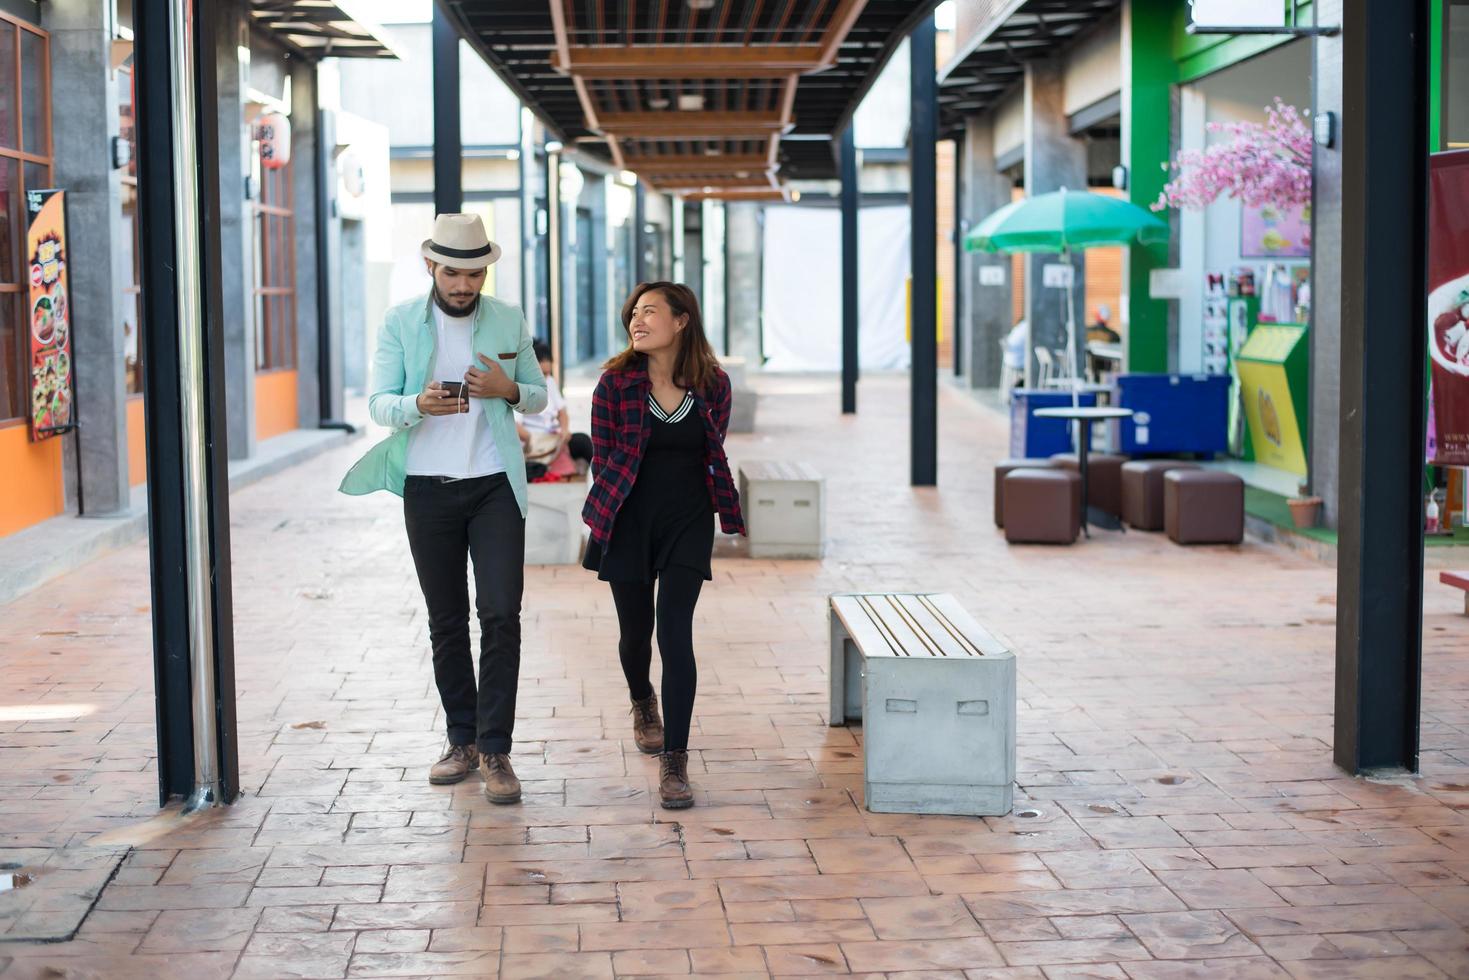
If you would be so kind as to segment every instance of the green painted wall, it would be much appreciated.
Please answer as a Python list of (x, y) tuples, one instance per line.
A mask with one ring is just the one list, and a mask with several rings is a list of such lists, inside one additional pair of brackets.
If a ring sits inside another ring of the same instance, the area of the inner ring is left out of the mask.
[(1443, 0), (1433, 0), (1430, 7), (1429, 82), (1429, 152), (1439, 152), (1445, 148), (1443, 134), (1444, 114), (1443, 91), (1444, 74), (1443, 69), (1445, 13)]
[[(1291, 41), (1289, 36), (1247, 35), (1189, 35), (1187, 0), (1131, 0), (1131, 16), (1124, 23), (1130, 32), (1131, 72), (1126, 91), (1130, 116), (1128, 143), (1130, 201), (1149, 208), (1158, 198), (1168, 177), (1163, 165), (1171, 159), (1172, 94), (1174, 85), (1187, 83)], [(1170, 266), (1168, 246), (1131, 247), (1128, 274), (1128, 367), (1136, 372), (1164, 372), (1168, 370), (1168, 301), (1150, 299), (1149, 285), (1151, 270)], [(1297, 25), (1313, 24), (1311, 0), (1283, 0)]]
[[(1170, 159), (1172, 89), (1177, 79), (1177, 65), (1172, 51), (1174, 14), (1183, 0), (1132, 0), (1130, 17), (1125, 23), (1131, 35), (1125, 41), (1131, 52), (1131, 74), (1125, 89), (1129, 112), (1128, 157), (1130, 162), (1129, 199), (1138, 206), (1149, 207), (1157, 200), (1168, 177), (1162, 166)], [(1168, 371), (1168, 302), (1150, 298), (1150, 272), (1170, 265), (1168, 245), (1131, 246), (1128, 266), (1127, 365), (1134, 372), (1159, 373)]]
[[(1294, 39), (1286, 35), (1192, 35), (1187, 32), (1188, 18), (1186, 1), (1174, 4), (1173, 21), (1173, 55), (1178, 63), (1178, 81), (1184, 84), (1289, 42)], [(1312, 3), (1308, 0), (1296, 0), (1293, 15), (1287, 0), (1287, 22), (1303, 26), (1313, 24)]]

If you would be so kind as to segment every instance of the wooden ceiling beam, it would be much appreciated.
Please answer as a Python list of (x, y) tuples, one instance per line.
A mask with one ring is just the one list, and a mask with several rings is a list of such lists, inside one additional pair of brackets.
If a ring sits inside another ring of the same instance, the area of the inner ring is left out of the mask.
[(736, 174), (742, 172), (764, 172), (769, 166), (767, 159), (761, 155), (738, 154), (720, 155), (686, 155), (672, 155), (653, 157), (627, 157), (626, 168), (653, 178), (662, 175)]
[(686, 193), (681, 195), (686, 201), (719, 200), (723, 201), (768, 202), (781, 202), (790, 203), (791, 199), (789, 189), (774, 189), (766, 187), (746, 191), (738, 190), (716, 190), (709, 192), (700, 191)]
[(732, 112), (704, 112), (670, 111), (656, 112), (605, 113), (600, 118), (599, 130), (609, 136), (653, 140), (741, 139), (762, 140), (789, 130), (793, 123), (781, 118), (780, 113), (764, 111)]
[(839, 0), (820, 43), (822, 64), (827, 67), (835, 64), (840, 47), (856, 24), (867, 4), (867, 0)]
[(709, 186), (719, 190), (742, 188), (767, 189), (779, 186), (773, 174), (762, 171), (742, 177), (726, 174), (718, 176), (710, 175), (706, 180), (695, 177), (646, 175), (640, 172), (640, 176), (647, 176), (651, 184), (660, 190), (674, 192), (688, 192), (701, 191)]
[(564, 56), (559, 49), (553, 55), (551, 65), (556, 71), (575, 77), (598, 80), (627, 79), (741, 79), (782, 78), (792, 74), (819, 70), (827, 65), (822, 61), (822, 48), (816, 45), (760, 45), (744, 47), (728, 45), (698, 45), (686, 47), (640, 45), (632, 47), (573, 46)]

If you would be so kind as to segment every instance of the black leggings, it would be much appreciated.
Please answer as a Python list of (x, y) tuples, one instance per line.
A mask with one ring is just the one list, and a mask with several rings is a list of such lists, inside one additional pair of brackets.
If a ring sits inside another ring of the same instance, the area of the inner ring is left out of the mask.
[(653, 635), (655, 626), (662, 665), (662, 699), (665, 728), (665, 751), (686, 751), (697, 683), (697, 672), (692, 639), (693, 615), (704, 579), (700, 571), (672, 566), (659, 573), (656, 597), (652, 583), (610, 582), (620, 626), (619, 658), (633, 699), (642, 700), (652, 693), (650, 674)]

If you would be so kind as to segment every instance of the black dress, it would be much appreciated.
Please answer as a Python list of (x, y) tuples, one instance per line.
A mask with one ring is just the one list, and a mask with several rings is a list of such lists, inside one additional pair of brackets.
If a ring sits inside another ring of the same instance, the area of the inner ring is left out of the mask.
[(583, 566), (598, 573), (601, 581), (653, 583), (658, 573), (669, 567), (684, 567), (712, 581), (711, 558), (714, 536), (714, 513), (706, 480), (706, 431), (690, 393), (673, 414), (666, 413), (650, 393), (648, 408), (651, 430), (634, 485), (618, 511), (607, 547), (589, 541)]

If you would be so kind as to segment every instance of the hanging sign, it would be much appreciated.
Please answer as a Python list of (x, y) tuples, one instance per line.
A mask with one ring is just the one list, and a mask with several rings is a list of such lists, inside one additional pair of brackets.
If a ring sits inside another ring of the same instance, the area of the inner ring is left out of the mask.
[(32, 441), (40, 441), (73, 429), (73, 381), (71, 357), (71, 330), (67, 267), (64, 191), (58, 190), (33, 190), (27, 192), (27, 251), (29, 270), (27, 304), (29, 332), (30, 434)]
[(1043, 266), (1043, 286), (1047, 288), (1066, 288), (1072, 286), (1074, 281), (1074, 268), (1070, 264), (1062, 263), (1048, 263)]
[(1226, 27), (1281, 28), (1286, 26), (1286, 4), (1281, 0), (1190, 0), (1191, 24), (1201, 27)]
[(256, 136), (259, 142), (261, 165), (267, 169), (281, 169), (289, 164), (291, 155), (291, 135), (289, 118), (282, 113), (272, 112), (261, 117), (256, 126)]
[(1469, 214), (1462, 203), (1469, 199), (1469, 150), (1433, 154), (1430, 159), (1428, 241), (1428, 322), (1427, 339), (1431, 373), (1432, 462), (1440, 465), (1469, 466)]

